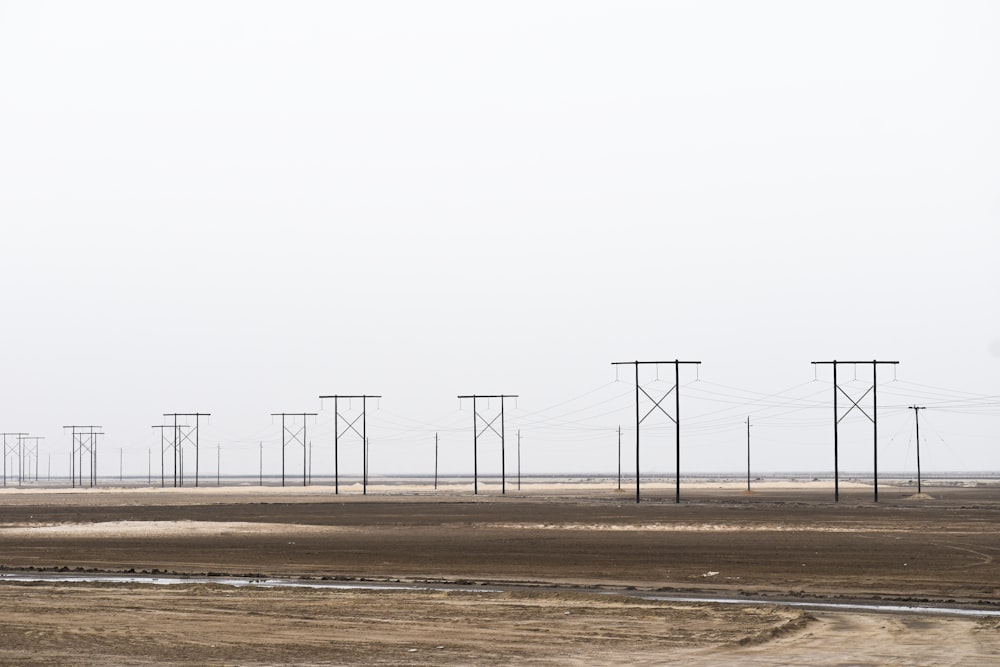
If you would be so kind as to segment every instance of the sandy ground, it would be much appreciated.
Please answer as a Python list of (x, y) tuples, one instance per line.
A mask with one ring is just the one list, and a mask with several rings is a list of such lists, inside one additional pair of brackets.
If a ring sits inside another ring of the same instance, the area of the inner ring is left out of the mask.
[(874, 505), (870, 487), (842, 487), (842, 503), (833, 504), (828, 487), (762, 486), (754, 495), (710, 485), (686, 489), (685, 502), (674, 504), (670, 489), (654, 490), (637, 506), (628, 493), (602, 487), (558, 485), (499, 496), (494, 489), (475, 497), (450, 490), (433, 493), (334, 494), (327, 488), (0, 491), (0, 566), (5, 573), (78, 572), (216, 574), (355, 581), (452, 582), (460, 585), (451, 591), (243, 588), (194, 582), (170, 586), (100, 583), (0, 582), (0, 664), (254, 664), (725, 664), (990, 664), (1000, 652), (1000, 619), (804, 609), (778, 604), (684, 603), (638, 599), (635, 592), (730, 596), (748, 600), (845, 601), (954, 605), (1000, 611), (1000, 530), (1000, 488), (930, 487), (920, 499), (908, 488), (886, 488)]

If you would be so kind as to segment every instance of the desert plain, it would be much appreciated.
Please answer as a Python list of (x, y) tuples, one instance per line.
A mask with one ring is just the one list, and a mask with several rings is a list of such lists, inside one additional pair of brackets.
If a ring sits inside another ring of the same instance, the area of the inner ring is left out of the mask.
[(828, 481), (766, 481), (749, 493), (737, 482), (710, 481), (685, 484), (678, 504), (671, 484), (649, 484), (636, 504), (633, 488), (592, 480), (572, 483), (480, 484), (476, 496), (468, 485), (371, 485), (364, 496), (357, 484), (274, 487), (239, 486), (190, 488), (8, 489), (0, 490), (0, 665), (596, 665), (717, 665), (993, 665), (1000, 655), (1000, 488), (994, 483), (943, 482), (925, 484), (921, 495), (908, 483), (883, 485), (875, 504), (870, 483), (841, 481), (839, 503)]

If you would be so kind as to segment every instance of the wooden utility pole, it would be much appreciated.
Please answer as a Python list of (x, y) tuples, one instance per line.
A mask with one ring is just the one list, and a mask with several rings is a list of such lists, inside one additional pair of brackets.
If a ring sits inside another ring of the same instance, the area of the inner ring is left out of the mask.
[(750, 430), (751, 426), (750, 421), (750, 417), (748, 416), (746, 421), (747, 429), (747, 491), (751, 492), (751, 449)]
[(919, 434), (919, 411), (927, 408), (923, 406), (909, 406), (914, 411), (916, 431), (916, 454), (917, 470), (918, 494), (922, 492), (921, 479), (920, 439)]
[[(897, 365), (899, 361), (839, 361), (813, 361), (813, 365), (828, 364), (833, 366), (834, 401), (834, 462), (835, 484), (835, 502), (839, 502), (838, 426), (840, 421), (856, 408), (873, 424), (873, 455), (874, 461), (873, 472), (874, 502), (878, 502), (878, 452), (877, 448), (878, 440), (877, 415), (877, 369), (880, 364)], [(873, 373), (872, 384), (856, 401), (837, 383), (837, 364), (871, 364)], [(839, 391), (853, 404), (842, 415), (839, 413), (837, 399)], [(859, 404), (870, 392), (872, 396), (872, 415), (868, 414)]]
[[(458, 399), (472, 399), (474, 420), (473, 438), (474, 446), (474, 495), (478, 495), (478, 439), (487, 429), (491, 430), (500, 437), (501, 449), (502, 494), (505, 494), (505, 431), (504, 402), (506, 398), (515, 398), (519, 396), (502, 394), (490, 395), (472, 395), (459, 395)], [(489, 421), (479, 415), (477, 408), (477, 399), (500, 398), (500, 412)], [(501, 423), (499, 433), (492, 425), (499, 419)], [(485, 424), (481, 432), (479, 429), (480, 420)]]
[[(635, 373), (636, 434), (636, 503), (640, 503), (640, 425), (649, 415), (658, 410), (668, 417), (675, 425), (676, 437), (676, 483), (675, 502), (680, 503), (680, 422), (679, 369), (682, 364), (700, 364), (700, 361), (686, 361), (675, 360), (671, 361), (647, 361), (615, 362), (611, 365), (634, 365)], [(658, 400), (653, 398), (639, 383), (639, 365), (657, 365), (660, 364), (672, 364), (675, 368), (675, 385)], [(640, 417), (640, 391), (654, 404), (644, 416)], [(675, 412), (673, 417), (660, 404), (673, 392), (675, 399)]]

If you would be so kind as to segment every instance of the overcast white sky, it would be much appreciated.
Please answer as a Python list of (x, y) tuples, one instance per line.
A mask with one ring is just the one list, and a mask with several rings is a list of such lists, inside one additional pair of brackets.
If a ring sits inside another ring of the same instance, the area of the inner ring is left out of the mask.
[[(832, 470), (832, 390), (828, 368), (814, 377), (814, 359), (899, 359), (879, 385), (881, 469), (908, 470), (913, 466), (912, 404), (924, 404), (925, 469), (1000, 470), (1000, 315), (996, 306), (1000, 275), (1000, 5), (991, 1), (658, 2), (16, 2), (0, 0), (0, 319), (0, 430), (41, 434), (55, 474), (65, 474), (70, 444), (62, 424), (103, 424), (102, 474), (117, 473), (120, 455), (132, 472), (145, 473), (161, 412), (212, 412), (201, 436), (210, 471), (221, 443), (224, 471), (256, 470), (258, 442), (263, 441), (269, 470), (280, 471), (280, 431), (270, 412), (321, 412), (309, 425), (316, 475), (332, 468), (332, 408), (318, 394), (383, 394), (369, 416), (372, 472), (431, 472), (434, 432), (441, 433), (442, 471), (471, 470), (472, 405), (459, 410), (458, 393), (518, 393), (506, 412), (508, 435), (522, 428), (525, 472), (615, 470), (616, 426), (634, 421), (631, 376), (617, 381), (610, 361), (681, 358), (704, 362), (681, 373), (685, 470), (738, 470), (744, 465), (745, 419), (750, 414), (760, 470)], [(845, 418), (843, 468), (871, 470), (870, 428)], [(653, 418), (643, 452), (651, 471), (673, 472), (672, 430)], [(663, 393), (672, 368), (648, 369), (640, 383)], [(498, 443), (484, 439), (480, 470), (498, 472)], [(341, 471), (360, 472), (354, 441), (346, 440)], [(861, 394), (869, 375), (842, 370)]]

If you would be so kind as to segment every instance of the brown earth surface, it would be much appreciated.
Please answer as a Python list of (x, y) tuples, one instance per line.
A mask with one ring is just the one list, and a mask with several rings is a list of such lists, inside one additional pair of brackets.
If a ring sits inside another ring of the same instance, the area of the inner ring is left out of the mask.
[[(851, 489), (835, 504), (826, 490), (768, 489), (752, 494), (709, 488), (687, 490), (680, 505), (668, 493), (650, 494), (638, 505), (628, 493), (598, 488), (505, 494), (333, 495), (330, 489), (9, 491), (0, 493), (0, 565), (5, 573), (160, 573), (300, 578), (330, 582), (451, 582), (451, 590), (396, 590), (244, 588), (192, 581), (169, 586), (100, 582), (0, 581), (0, 664), (569, 664), (989, 664), (1000, 654), (1000, 615), (982, 618), (796, 608), (780, 602), (843, 602), (940, 605), (1000, 611), (1000, 488), (925, 488), (930, 498), (914, 498), (912, 488), (887, 488), (873, 504), (869, 489)], [(641, 593), (745, 598), (748, 604), (691, 603), (635, 597)]]

